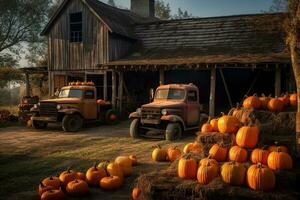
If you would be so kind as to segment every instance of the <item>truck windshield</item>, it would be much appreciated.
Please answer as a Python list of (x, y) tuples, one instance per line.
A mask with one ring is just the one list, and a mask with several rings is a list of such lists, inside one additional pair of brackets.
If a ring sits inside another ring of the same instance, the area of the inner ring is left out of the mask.
[(76, 89), (64, 89), (60, 91), (59, 94), (59, 98), (81, 98), (82, 96), (82, 90)]
[(177, 100), (184, 99), (185, 95), (185, 91), (184, 90), (174, 89), (160, 89), (158, 90), (157, 90), (155, 95), (155, 99), (164, 99)]

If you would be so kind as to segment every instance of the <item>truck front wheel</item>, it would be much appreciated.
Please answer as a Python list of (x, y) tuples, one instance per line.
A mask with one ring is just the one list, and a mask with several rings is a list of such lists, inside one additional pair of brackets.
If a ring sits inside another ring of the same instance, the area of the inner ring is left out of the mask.
[(140, 130), (139, 126), (140, 124), (140, 120), (138, 119), (133, 119), (130, 125), (130, 136), (133, 138), (140, 138)]
[(69, 132), (75, 132), (79, 131), (82, 127), (83, 123), (83, 120), (81, 116), (77, 114), (72, 114), (74, 115), (65, 115), (62, 121), (62, 127), (64, 131)]
[(32, 123), (32, 127), (35, 129), (43, 129), (47, 127), (47, 123), (45, 122), (33, 120)]
[(165, 134), (166, 140), (170, 141), (179, 140), (181, 138), (182, 134), (182, 126), (178, 123), (169, 123), (166, 128), (166, 130)]

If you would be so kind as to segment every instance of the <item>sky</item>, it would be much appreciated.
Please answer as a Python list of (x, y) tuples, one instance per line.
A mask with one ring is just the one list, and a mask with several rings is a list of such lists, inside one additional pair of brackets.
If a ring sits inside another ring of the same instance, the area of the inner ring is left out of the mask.
[[(229, 15), (244, 14), (259, 13), (269, 10), (273, 0), (162, 0), (166, 3), (169, 3), (172, 11), (172, 15), (176, 13), (179, 7), (183, 10), (186, 10), (194, 16), (199, 17), (203, 17), (220, 16)], [(114, 0), (116, 4), (125, 7), (130, 8), (130, 0)], [(108, 0), (100, 0), (106, 3)]]

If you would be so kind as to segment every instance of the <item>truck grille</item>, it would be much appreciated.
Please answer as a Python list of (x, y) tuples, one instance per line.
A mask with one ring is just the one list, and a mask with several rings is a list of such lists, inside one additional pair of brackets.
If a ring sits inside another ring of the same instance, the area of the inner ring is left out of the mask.
[(158, 108), (142, 108), (141, 115), (142, 115), (141, 118), (141, 123), (156, 124), (160, 124), (161, 110)]
[(57, 103), (51, 103), (41, 102), (40, 105), (40, 115), (43, 116), (47, 116), (52, 115), (50, 116), (57, 115), (58, 111), (57, 113)]

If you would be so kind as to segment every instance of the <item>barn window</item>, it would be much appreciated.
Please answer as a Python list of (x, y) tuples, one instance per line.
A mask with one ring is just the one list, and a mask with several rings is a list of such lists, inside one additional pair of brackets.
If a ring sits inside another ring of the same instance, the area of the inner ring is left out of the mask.
[(71, 13), (70, 16), (70, 42), (82, 42), (82, 13), (80, 12), (76, 13)]

